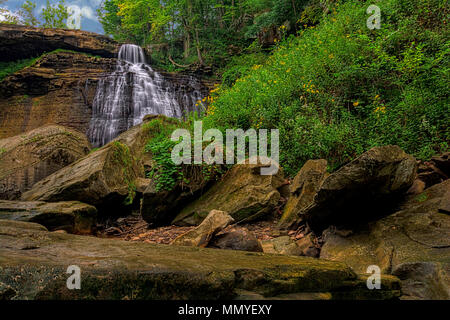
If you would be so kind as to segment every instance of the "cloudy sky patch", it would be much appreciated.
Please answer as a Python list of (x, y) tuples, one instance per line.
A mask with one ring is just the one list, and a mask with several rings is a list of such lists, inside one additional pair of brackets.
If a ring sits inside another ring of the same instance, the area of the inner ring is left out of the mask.
[[(101, 25), (98, 21), (98, 19), (96, 11), (101, 4), (102, 0), (66, 0), (66, 6), (72, 8), (71, 14), (81, 14), (81, 19), (77, 20), (75, 19), (80, 25), (82, 30), (90, 31), (98, 33), (103, 33), (103, 29)], [(13, 12), (18, 10), (25, 0), (8, 0), (2, 5)], [(46, 0), (31, 0), (36, 3), (35, 15), (38, 17), (42, 8), (46, 5)], [(55, 3), (55, 0), (51, 0), (50, 3)], [(73, 18), (77, 18), (74, 15)]]

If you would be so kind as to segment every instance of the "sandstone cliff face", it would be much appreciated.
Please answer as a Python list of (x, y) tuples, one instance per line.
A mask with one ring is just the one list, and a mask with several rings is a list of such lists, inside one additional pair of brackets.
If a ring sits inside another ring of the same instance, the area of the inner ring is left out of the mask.
[(110, 59), (94, 57), (85, 54), (70, 52), (58, 52), (45, 55), (33, 65), (5, 78), (0, 84), (0, 139), (20, 134), (47, 124), (57, 124), (75, 129), (83, 133), (87, 132), (92, 111), (92, 103), (96, 90), (98, 81), (101, 76), (114, 68), (116, 59)]
[[(149, 156), (145, 151), (145, 145), (150, 137), (156, 135), (160, 131), (151, 129), (144, 123), (123, 133), (110, 143), (58, 171), (35, 184), (31, 189), (23, 194), (21, 199), (25, 201), (47, 201), (52, 202), (77, 200), (95, 206), (99, 211), (100, 216), (117, 216), (124, 215), (132, 209), (131, 202), (135, 200), (136, 179), (145, 177), (144, 164), (150, 161)], [(161, 128), (166, 121), (178, 121), (160, 116)]]
[(104, 57), (111, 58), (115, 57), (118, 50), (119, 45), (109, 37), (89, 32), (79, 30), (57, 29), (48, 29), (25, 26), (5, 24), (0, 24), (0, 61), (13, 61), (26, 58), (37, 57), (46, 52), (52, 51), (56, 49), (67, 49), (97, 55)]
[(50, 125), (33, 130), (27, 133), (5, 139), (0, 139), (0, 199), (8, 200), (12, 200), (20, 198), (21, 194), (31, 188), (35, 183), (53, 173), (86, 155), (90, 149), (90, 145), (86, 137), (82, 133), (59, 126), (54, 125)]

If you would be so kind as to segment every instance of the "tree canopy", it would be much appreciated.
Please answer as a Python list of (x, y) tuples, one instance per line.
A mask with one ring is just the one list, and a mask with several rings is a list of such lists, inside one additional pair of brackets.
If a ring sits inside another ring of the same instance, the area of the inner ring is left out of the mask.
[[(52, 28), (67, 28), (66, 22), (69, 16), (67, 6), (65, 0), (61, 0), (53, 2), (48, 0), (37, 18), (35, 15), (36, 3), (32, 1), (28, 0), (23, 3), (18, 11), (14, 13), (4, 8), (0, 7), (0, 13), (4, 19), (3, 23), (17, 24), (37, 27)], [(4, 4), (8, 0), (0, 0), (0, 6)]]
[(117, 41), (132, 42), (145, 47), (160, 49), (156, 52), (166, 60), (177, 61), (181, 64), (188, 65), (194, 63), (202, 65), (215, 65), (220, 66), (229, 61), (232, 56), (240, 53), (264, 33), (272, 33), (272, 38), (282, 37), (279, 26), (284, 25), (290, 33), (298, 29), (299, 22), (298, 18), (299, 14), (309, 1), (303, 0), (169, 0), (165, 1), (153, 0), (105, 0), (98, 11), (99, 17), (106, 33), (113, 36)]

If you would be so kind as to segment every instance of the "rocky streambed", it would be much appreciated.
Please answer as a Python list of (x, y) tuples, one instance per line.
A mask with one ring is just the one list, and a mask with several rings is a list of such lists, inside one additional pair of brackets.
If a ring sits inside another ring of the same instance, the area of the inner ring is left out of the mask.
[[(282, 168), (276, 176), (260, 176), (257, 169), (263, 165), (237, 164), (222, 177), (202, 186), (195, 192), (188, 192), (189, 185), (180, 186), (171, 192), (156, 191), (146, 174), (152, 158), (144, 149), (145, 142), (158, 126), (148, 126), (150, 122), (170, 123), (176, 120), (159, 116), (147, 118), (143, 124), (133, 128), (102, 148), (92, 151), (27, 188), (17, 200), (0, 200), (0, 258), (2, 293), (13, 299), (182, 299), (262, 298), (311, 299), (449, 299), (450, 231), (449, 203), (450, 181), (446, 177), (448, 155), (436, 157), (432, 163), (422, 164), (396, 146), (374, 148), (335, 172), (327, 174), (324, 160), (307, 163), (293, 180), (284, 176)], [(84, 273), (82, 290), (68, 290), (64, 284), (67, 279), (66, 268), (71, 265), (79, 266)], [(381, 271), (382, 285), (380, 290), (368, 290), (368, 267), (376, 265)], [(134, 202), (125, 204), (130, 179), (137, 183)], [(428, 189), (421, 179), (432, 174), (436, 178)], [(10, 177), (22, 174), (22, 169), (13, 167), (8, 173)], [(3, 165), (9, 161), (7, 148), (0, 161)], [(59, 147), (42, 143), (36, 138), (36, 144), (50, 148)], [(437, 171), (423, 170), (423, 165)]]

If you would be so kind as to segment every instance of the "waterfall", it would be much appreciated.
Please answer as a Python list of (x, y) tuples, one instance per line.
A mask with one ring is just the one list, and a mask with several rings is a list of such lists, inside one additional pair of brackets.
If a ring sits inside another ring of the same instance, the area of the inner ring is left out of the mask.
[(97, 90), (93, 101), (92, 116), (87, 134), (91, 143), (95, 147), (100, 147), (111, 141), (121, 133), (136, 125), (141, 124), (145, 115), (152, 114), (161, 114), (170, 117), (180, 118), (195, 110), (196, 101), (202, 98), (204, 91), (201, 84), (196, 78), (189, 76), (180, 76), (179, 83), (175, 83), (152, 69), (146, 62), (144, 53), (141, 47), (129, 44), (125, 44), (119, 49), (117, 66), (115, 71), (99, 80)]

